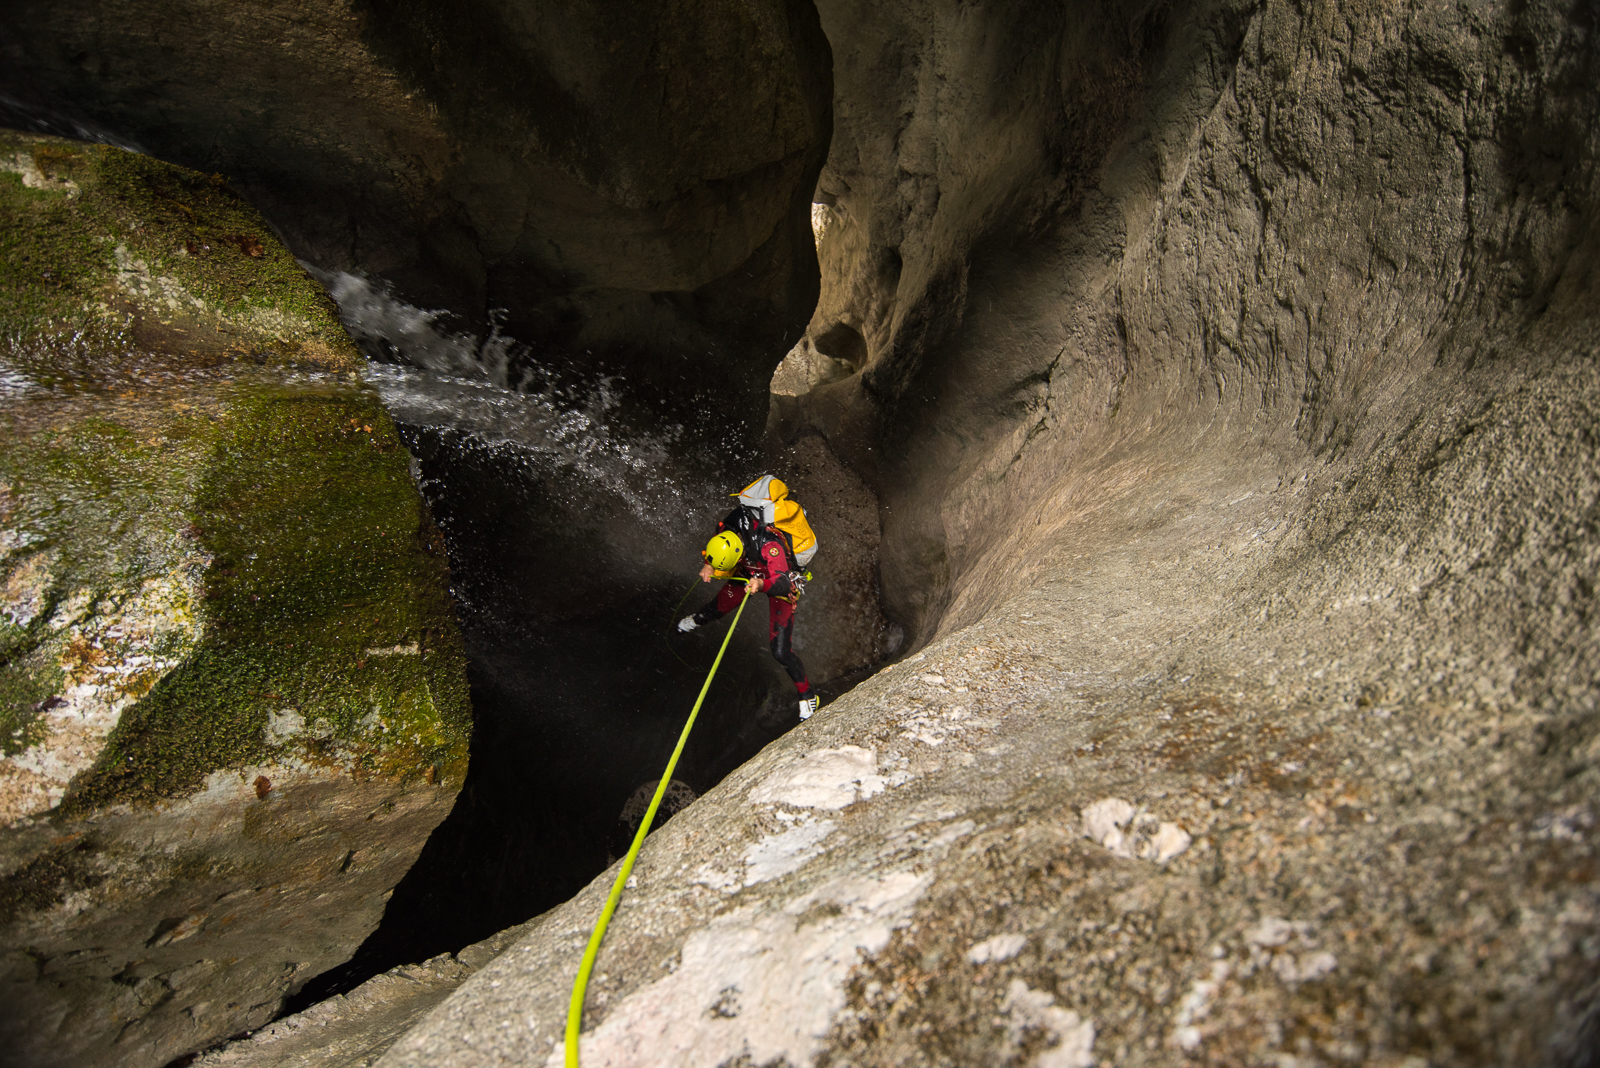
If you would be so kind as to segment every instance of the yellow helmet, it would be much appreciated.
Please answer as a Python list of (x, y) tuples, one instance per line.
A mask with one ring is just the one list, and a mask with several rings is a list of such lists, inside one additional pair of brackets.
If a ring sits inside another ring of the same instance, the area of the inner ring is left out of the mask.
[(703, 551), (702, 556), (715, 570), (723, 572), (731, 571), (739, 562), (744, 550), (743, 542), (734, 532), (723, 531), (712, 537)]

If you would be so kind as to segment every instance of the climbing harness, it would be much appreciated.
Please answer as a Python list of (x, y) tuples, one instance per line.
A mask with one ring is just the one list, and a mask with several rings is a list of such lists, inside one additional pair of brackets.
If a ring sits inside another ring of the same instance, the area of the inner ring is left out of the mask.
[(746, 603), (751, 599), (747, 579), (732, 579), (747, 583), (746, 595), (741, 601), (678, 740), (618, 873), (605, 905), (595, 926), (580, 964), (570, 1001), (565, 1033), (565, 1068), (579, 1068), (578, 1040), (586, 987), (610, 919), (617, 907), (637, 856), (648, 833), (694, 723)]

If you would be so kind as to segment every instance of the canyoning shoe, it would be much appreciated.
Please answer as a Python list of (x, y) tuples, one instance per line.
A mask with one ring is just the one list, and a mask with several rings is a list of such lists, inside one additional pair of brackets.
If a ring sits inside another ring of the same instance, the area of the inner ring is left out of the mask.
[(685, 633), (692, 631), (700, 625), (694, 616), (690, 615), (680, 620), (677, 625), (677, 631)]
[(817, 711), (819, 707), (819, 699), (813, 694), (800, 697), (798, 705), (799, 718), (803, 720), (807, 719)]

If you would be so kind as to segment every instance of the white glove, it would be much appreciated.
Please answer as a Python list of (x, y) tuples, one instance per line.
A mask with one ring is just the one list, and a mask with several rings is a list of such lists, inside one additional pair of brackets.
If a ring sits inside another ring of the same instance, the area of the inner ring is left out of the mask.
[(685, 633), (692, 631), (700, 625), (692, 615), (680, 620), (677, 625), (677, 631)]

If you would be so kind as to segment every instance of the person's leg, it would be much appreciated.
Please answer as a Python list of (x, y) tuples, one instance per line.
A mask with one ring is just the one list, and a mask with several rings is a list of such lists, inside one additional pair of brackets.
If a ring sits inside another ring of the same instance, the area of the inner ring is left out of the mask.
[(702, 625), (716, 620), (736, 608), (743, 595), (743, 585), (739, 583), (727, 582), (720, 588), (714, 601), (694, 615), (696, 622)]
[(744, 594), (743, 583), (728, 582), (719, 590), (715, 599), (699, 611), (681, 620), (678, 625), (679, 632), (687, 632), (718, 619), (734, 609)]
[(810, 693), (810, 684), (803, 664), (792, 648), (791, 644), (794, 604), (786, 600), (769, 598), (769, 635), (772, 654), (784, 668), (796, 686), (799, 696), (804, 697)]

